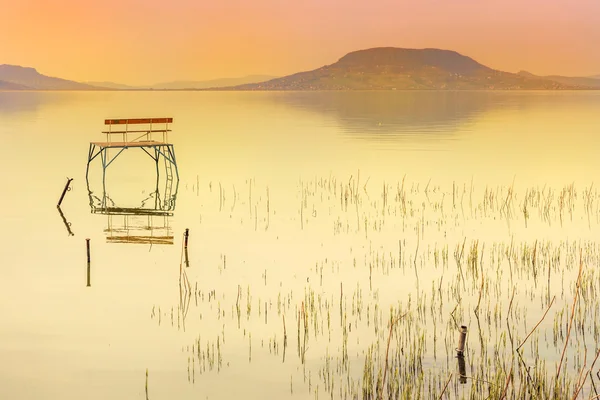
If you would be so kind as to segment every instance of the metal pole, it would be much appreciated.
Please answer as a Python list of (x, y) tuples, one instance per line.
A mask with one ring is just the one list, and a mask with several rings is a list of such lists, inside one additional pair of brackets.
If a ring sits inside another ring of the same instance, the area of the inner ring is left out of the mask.
[(62, 193), (58, 202), (57, 207), (60, 207), (61, 204), (67, 191), (70, 190), (70, 183), (73, 179), (67, 177), (67, 182)]
[(467, 327), (463, 325), (460, 328), (459, 340), (457, 349), (456, 349), (458, 357), (462, 357), (464, 354), (465, 345), (466, 343)]
[(86, 238), (86, 242), (87, 258), (87, 287), (89, 287), (91, 286), (90, 279), (90, 266), (91, 262), (90, 251), (90, 239), (88, 238)]
[(186, 228), (184, 235), (184, 251), (186, 268), (189, 267), (188, 248), (189, 229)]

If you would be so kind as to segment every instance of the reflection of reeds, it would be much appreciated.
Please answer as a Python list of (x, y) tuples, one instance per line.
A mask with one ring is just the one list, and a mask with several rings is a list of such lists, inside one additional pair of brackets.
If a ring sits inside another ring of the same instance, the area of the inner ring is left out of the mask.
[(580, 250), (580, 262), (578, 276), (575, 287), (575, 292), (572, 305), (571, 316), (569, 323), (565, 341), (559, 364), (558, 364), (556, 376), (558, 381), (560, 374), (562, 363), (564, 359), (565, 354), (570, 336), (574, 318), (575, 314), (575, 309), (579, 295), (583, 267), (582, 250)]
[[(576, 251), (580, 251), (580, 263), (597, 261), (600, 250), (593, 241), (558, 240), (532, 234), (534, 229), (556, 225), (562, 219), (563, 226), (577, 223), (578, 198), (571, 185), (557, 197), (551, 188), (527, 188), (522, 198), (514, 186), (487, 186), (483, 195), (473, 186), (455, 184), (444, 191), (430, 179), (423, 189), (403, 179), (394, 197), (391, 184), (359, 186), (359, 179), (339, 180), (329, 177), (300, 183), (299, 198), (301, 210), (294, 201), (290, 215), (278, 212), (270, 216), (274, 203), (264, 197), (251, 198), (253, 181), (236, 197), (251, 199), (249, 207), (230, 209), (241, 217), (250, 232), (257, 230), (258, 210), (267, 210), (265, 229), (278, 231), (284, 218), (309, 235), (322, 235), (327, 222), (332, 229), (329, 233), (362, 241), (364, 251), (353, 243), (351, 255), (325, 253), (327, 260), (305, 261), (312, 275), (304, 288), (295, 288), (286, 293), (272, 287), (278, 273), (266, 279), (266, 269), (253, 265), (250, 274), (264, 273), (257, 290), (255, 283), (239, 282), (237, 292), (211, 303), (216, 297), (212, 290), (207, 304), (195, 285), (196, 304), (207, 323), (201, 329), (211, 330), (215, 321), (224, 330), (202, 347), (201, 354), (227, 354), (224, 344), (226, 310), (230, 307), (232, 323), (237, 318), (239, 330), (228, 334), (228, 343), (242, 340), (250, 360), (261, 366), (262, 353), (279, 357), (283, 343), (283, 368), (292, 368), (289, 392), (293, 392), (293, 379), (303, 378), (312, 396), (325, 392), (335, 398), (499, 398), (510, 399), (525, 398), (556, 399), (593, 396), (595, 384), (589, 360), (598, 354), (589, 344), (600, 345), (599, 273), (590, 267), (579, 274), (572, 307), (554, 304), (565, 296), (575, 268)], [(469, 342), (458, 374), (453, 356), (457, 321), (467, 326), (477, 339)], [(599, 222), (598, 196), (589, 189), (582, 200), (588, 226)], [(287, 355), (286, 314), (297, 318), (297, 357)], [(506, 237), (492, 241), (464, 226), (485, 224), (496, 231), (508, 228)], [(410, 313), (403, 319), (386, 327), (388, 306)], [(225, 269), (225, 258), (221, 250), (218, 278), (229, 279), (236, 267)], [(267, 318), (269, 306), (276, 301), (281, 321)], [(562, 357), (564, 361), (551, 367), (545, 360), (551, 356)], [(359, 282), (351, 281), (348, 270), (360, 275)], [(386, 240), (405, 229), (402, 239)], [(381, 284), (392, 281), (403, 286), (391, 288)], [(194, 364), (192, 356), (190, 369), (193, 382)], [(242, 305), (247, 318), (240, 319)], [(449, 259), (449, 250), (454, 250), (454, 260)]]

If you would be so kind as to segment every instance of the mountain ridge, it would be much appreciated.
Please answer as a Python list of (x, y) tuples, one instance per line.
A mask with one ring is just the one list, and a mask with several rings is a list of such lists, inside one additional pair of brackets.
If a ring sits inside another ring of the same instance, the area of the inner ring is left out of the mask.
[(41, 74), (34, 68), (7, 64), (0, 64), (0, 81), (11, 83), (13, 85), (19, 85), (27, 88), (19, 90), (98, 90), (105, 89), (65, 79), (52, 77)]
[(247, 76), (228, 78), (220, 78), (208, 80), (174, 81), (165, 82), (148, 85), (130, 85), (106, 81), (89, 81), (84, 83), (94, 86), (103, 87), (110, 89), (123, 90), (188, 90), (203, 89), (222, 86), (231, 86), (243, 84), (261, 82), (277, 78), (276, 76), (266, 75), (245, 75)]
[(543, 75), (545, 76), (536, 75), (527, 71), (522, 70), (516, 74), (527, 77), (531, 77), (545, 79), (557, 82), (563, 84), (567, 85), (584, 86), (588, 86), (593, 88), (600, 89), (600, 75), (598, 78), (590, 77), (573, 77), (558, 75)]
[(32, 89), (27, 86), (23, 85), (5, 81), (1, 80), (0, 81), (0, 90), (30, 90)]
[(482, 90), (543, 90), (592, 89), (592, 87), (562, 83), (535, 76), (527, 76), (496, 70), (484, 65), (469, 57), (451, 50), (427, 48), (423, 49), (413, 49), (389, 47), (377, 47), (348, 53), (333, 63), (314, 70), (301, 72), (258, 84), (250, 84), (218, 89), (223, 90)]
[(432, 90), (600, 90), (600, 79), (593, 77), (569, 77), (557, 75), (540, 76), (524, 71), (513, 73), (496, 70), (480, 63), (472, 58), (452, 50), (429, 48), (419, 49), (388, 47), (376, 47), (349, 52), (333, 63), (319, 68), (280, 77), (265, 75), (250, 75), (238, 78), (226, 78), (198, 81), (173, 81), (144, 86), (136, 86), (110, 82), (79, 82), (47, 76), (39, 73), (35, 68), (4, 64), (0, 65), (0, 90), (218, 90)]

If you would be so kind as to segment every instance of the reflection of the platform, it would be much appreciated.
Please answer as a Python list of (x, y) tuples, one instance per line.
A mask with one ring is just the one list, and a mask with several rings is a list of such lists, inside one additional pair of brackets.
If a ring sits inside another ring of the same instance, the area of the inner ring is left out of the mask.
[(175, 242), (170, 223), (170, 218), (174, 215), (175, 203), (178, 187), (178, 182), (173, 186), (173, 181), (167, 181), (163, 199), (157, 187), (148, 198), (141, 201), (141, 207), (122, 207), (118, 205), (104, 192), (98, 198), (90, 189), (88, 180), (88, 189), (91, 212), (95, 214), (103, 214), (107, 216), (107, 226), (104, 230), (107, 243), (159, 244), (166, 244), (171, 245)]
[(107, 235), (106, 239), (108, 243), (130, 243), (153, 244), (174, 244), (174, 237), (169, 222), (170, 215), (157, 215), (149, 214), (145, 215), (105, 213), (108, 219), (107, 228), (103, 230)]

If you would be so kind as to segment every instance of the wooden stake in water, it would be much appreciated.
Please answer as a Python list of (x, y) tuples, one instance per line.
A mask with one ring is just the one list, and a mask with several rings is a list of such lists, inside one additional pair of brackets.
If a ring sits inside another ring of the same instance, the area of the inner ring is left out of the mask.
[(86, 238), (86, 242), (87, 258), (87, 287), (89, 287), (91, 286), (90, 279), (90, 265), (91, 261), (90, 252), (90, 239), (88, 238)]
[(458, 358), (459, 357), (463, 357), (464, 355), (464, 351), (466, 343), (467, 327), (463, 325), (460, 327), (460, 331), (458, 345), (457, 349), (456, 349)]
[(184, 250), (185, 262), (186, 268), (189, 267), (188, 248), (189, 229), (186, 228), (184, 235)]
[(70, 188), (70, 184), (73, 179), (71, 178), (66, 178), (68, 179), (63, 191), (57, 204), (57, 207), (60, 207), (61, 204), (67, 191), (68, 191), (72, 188)]

